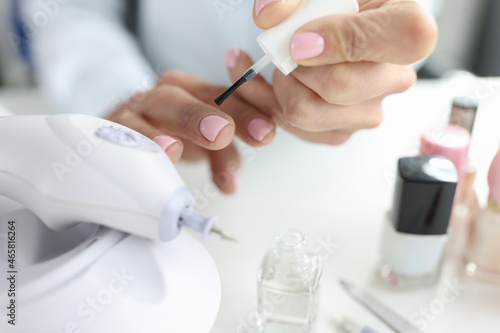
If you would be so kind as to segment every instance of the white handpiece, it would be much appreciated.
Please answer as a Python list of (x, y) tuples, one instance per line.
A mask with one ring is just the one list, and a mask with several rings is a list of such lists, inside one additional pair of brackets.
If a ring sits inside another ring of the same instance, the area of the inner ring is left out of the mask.
[(91, 222), (155, 240), (166, 241), (174, 239), (179, 233), (181, 226), (187, 226), (201, 233), (206, 239), (216, 222), (216, 218), (208, 219), (192, 211), (194, 200), (168, 157), (157, 144), (133, 130), (109, 121), (86, 115), (61, 114), (52, 116), (9, 116), (0, 118), (0, 193), (19, 202), (32, 211), (52, 229), (61, 230), (80, 222)]

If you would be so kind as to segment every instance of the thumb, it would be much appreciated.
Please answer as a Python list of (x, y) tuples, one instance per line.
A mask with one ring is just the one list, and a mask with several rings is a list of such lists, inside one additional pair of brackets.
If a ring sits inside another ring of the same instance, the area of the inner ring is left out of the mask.
[(299, 64), (307, 66), (315, 66), (348, 62), (366, 61), (407, 65), (422, 59), (430, 54), (435, 46), (437, 39), (437, 25), (433, 16), (417, 3), (413, 1), (389, 1), (377, 9), (362, 10), (358, 15), (335, 15), (323, 18), (307, 23), (299, 29), (291, 40), (290, 51), (292, 56)]
[(253, 13), (253, 17), (255, 24), (259, 27), (263, 29), (267, 29), (272, 27), (280, 23), (293, 13), (296, 8), (301, 4), (302, 0), (290, 0), (286, 1), (280, 0), (255, 0)]

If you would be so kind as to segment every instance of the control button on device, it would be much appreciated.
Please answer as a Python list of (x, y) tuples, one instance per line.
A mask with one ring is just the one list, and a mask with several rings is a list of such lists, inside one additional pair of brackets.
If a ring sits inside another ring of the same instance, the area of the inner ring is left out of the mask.
[(123, 146), (130, 147), (137, 147), (141, 146), (144, 139), (144, 136), (132, 131), (127, 131), (121, 128), (109, 126), (110, 125), (105, 125), (96, 130), (96, 135), (106, 140)]

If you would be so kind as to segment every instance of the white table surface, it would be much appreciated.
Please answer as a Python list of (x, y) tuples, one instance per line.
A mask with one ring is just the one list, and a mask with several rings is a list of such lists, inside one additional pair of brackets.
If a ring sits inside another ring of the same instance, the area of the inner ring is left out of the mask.
[[(500, 286), (476, 281), (463, 275), (463, 267), (452, 261), (447, 264), (437, 287), (408, 291), (393, 291), (385, 288), (376, 275), (379, 242), (383, 219), (392, 199), (393, 177), (398, 157), (417, 154), (420, 134), (424, 131), (447, 123), (452, 98), (457, 95), (472, 95), (480, 99), (480, 108), (476, 123), (470, 155), (479, 170), (476, 189), (483, 203), (487, 194), (486, 175), (489, 164), (500, 144), (500, 79), (479, 79), (463, 76), (457, 79), (438, 81), (422, 81), (405, 93), (389, 97), (385, 102), (384, 121), (377, 129), (358, 132), (346, 144), (336, 147), (309, 144), (280, 131), (274, 143), (258, 150), (239, 143), (243, 161), (241, 190), (236, 195), (228, 196), (220, 194), (211, 182), (207, 165), (203, 163), (191, 164), (182, 162), (178, 165), (180, 173), (197, 198), (197, 207), (202, 213), (219, 216), (221, 225), (235, 233), (240, 241), (236, 244), (220, 241), (215, 237), (206, 245), (218, 266), (222, 287), (221, 311), (211, 333), (250, 333), (256, 311), (256, 274), (261, 258), (279, 232), (289, 227), (295, 227), (305, 232), (311, 244), (325, 254), (324, 270), (320, 292), (320, 310), (317, 333), (342, 332), (333, 325), (334, 313), (343, 312), (382, 332), (393, 332), (343, 292), (336, 280), (341, 276), (367, 290), (406, 318), (437, 301), (447, 281), (458, 279), (466, 288), (453, 302), (447, 303), (440, 314), (431, 319), (428, 332), (500, 332)], [(53, 113), (58, 111), (36, 90), (0, 90), (0, 103), (18, 114)]]

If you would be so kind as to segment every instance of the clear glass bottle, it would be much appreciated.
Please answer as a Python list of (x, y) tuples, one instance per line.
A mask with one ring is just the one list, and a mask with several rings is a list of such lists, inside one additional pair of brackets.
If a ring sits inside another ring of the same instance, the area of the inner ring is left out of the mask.
[(273, 247), (266, 254), (258, 271), (257, 281), (258, 285), (258, 302), (259, 324), (261, 331), (268, 333), (306, 333), (313, 332), (314, 324), (318, 311), (318, 289), (322, 271), (322, 262), (319, 256), (308, 253), (306, 240), (303, 233), (294, 229), (289, 229), (278, 236)]

